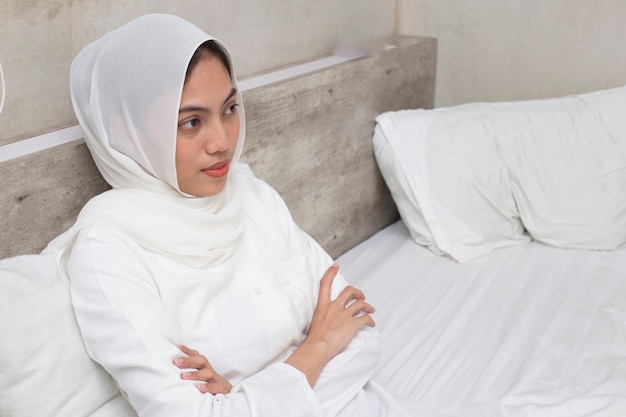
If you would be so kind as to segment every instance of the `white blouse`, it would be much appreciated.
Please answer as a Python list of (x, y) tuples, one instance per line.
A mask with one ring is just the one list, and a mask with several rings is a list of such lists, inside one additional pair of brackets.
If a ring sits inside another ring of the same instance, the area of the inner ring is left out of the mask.
[[(161, 417), (230, 416), (357, 416), (379, 415), (371, 410), (373, 402), (365, 387), (378, 361), (380, 341), (377, 331), (365, 326), (344, 351), (327, 364), (315, 387), (311, 389), (303, 373), (283, 362), (304, 339), (316, 304), (320, 279), (333, 260), (322, 248), (295, 225), (284, 202), (272, 188), (254, 177), (246, 177), (241, 181), (245, 188), (247, 217), (244, 231), (234, 255), (216, 268), (196, 269), (173, 259), (143, 249), (121, 231), (94, 225), (81, 231), (74, 246), (68, 265), (74, 309), (88, 353), (111, 374), (139, 416)], [(171, 363), (173, 359), (183, 356), (175, 344), (185, 344), (206, 356), (214, 369), (233, 384), (232, 393), (225, 395), (202, 394), (193, 386), (198, 383), (180, 379), (180, 370)], [(333, 285), (333, 298), (348, 283), (338, 274)]]

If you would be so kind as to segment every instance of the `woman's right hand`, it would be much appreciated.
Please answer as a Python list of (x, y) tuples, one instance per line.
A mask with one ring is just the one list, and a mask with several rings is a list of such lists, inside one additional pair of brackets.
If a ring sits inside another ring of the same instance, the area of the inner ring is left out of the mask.
[(338, 271), (338, 264), (333, 264), (326, 272), (320, 282), (319, 296), (307, 337), (300, 347), (285, 361), (305, 374), (310, 385), (314, 386), (324, 366), (334, 357), (341, 352), (356, 335), (363, 326), (367, 325), (373, 327), (375, 323), (371, 315), (375, 310), (371, 305), (365, 302), (365, 296), (362, 291), (350, 286), (344, 288), (335, 300), (331, 300), (331, 290), (333, 281)]
[(229, 394), (232, 388), (232, 384), (215, 371), (205, 356), (201, 355), (199, 352), (184, 345), (178, 345), (178, 348), (187, 356), (175, 359), (173, 362), (176, 367), (183, 369), (196, 369), (196, 371), (186, 371), (181, 373), (181, 378), (187, 380), (203, 381), (204, 383), (197, 385), (197, 389), (202, 393), (219, 394)]

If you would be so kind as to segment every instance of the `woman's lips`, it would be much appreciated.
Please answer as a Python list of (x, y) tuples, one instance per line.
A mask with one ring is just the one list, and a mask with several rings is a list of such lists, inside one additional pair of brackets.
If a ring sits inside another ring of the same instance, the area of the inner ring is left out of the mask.
[(229, 164), (228, 161), (224, 161), (213, 165), (211, 167), (201, 170), (207, 175), (216, 178), (220, 178), (224, 176), (228, 173), (229, 168)]

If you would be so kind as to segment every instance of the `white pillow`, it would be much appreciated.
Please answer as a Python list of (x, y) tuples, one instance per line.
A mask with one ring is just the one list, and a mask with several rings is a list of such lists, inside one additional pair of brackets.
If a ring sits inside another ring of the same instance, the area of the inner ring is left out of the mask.
[(622, 87), (564, 98), (501, 104), (495, 107), (499, 114), (493, 126), (501, 153), (512, 179), (511, 186), (524, 225), (534, 239), (557, 247), (603, 250), (614, 249), (626, 244), (626, 87)]
[(484, 121), (491, 113), (486, 105), (476, 104), (466, 106), (428, 110), (408, 110), (384, 113), (376, 118), (379, 127), (374, 134), (374, 147), (378, 165), (389, 187), (400, 214), (415, 240), (439, 254), (444, 253), (459, 262), (466, 262), (489, 253), (498, 248), (528, 241), (510, 190), (510, 179), (506, 168), (498, 155), (498, 147), (493, 139), (492, 128)]
[(412, 188), (410, 180), (408, 179), (395, 156), (394, 152), (379, 124), (376, 124), (373, 139), (375, 156), (379, 167), (395, 202), (399, 212), (411, 235), (414, 240), (421, 245), (429, 247), (432, 251), (440, 255), (444, 254), (438, 248), (434, 240), (431, 230), (424, 218)]
[(86, 352), (74, 317), (68, 288), (58, 277), (54, 259), (50, 254), (28, 255), (0, 260), (0, 415), (15, 417), (56, 417), (63, 416), (80, 417), (84, 416), (137, 417), (136, 413), (121, 395), (109, 374), (88, 357)]
[(561, 98), (498, 103), (475, 103), (431, 110), (409, 110), (385, 113), (377, 117), (374, 145), (377, 161), (403, 219), (416, 241), (463, 263), (486, 254), (497, 248), (528, 241), (524, 228), (535, 240), (561, 247), (592, 249), (612, 249), (626, 244), (626, 130), (626, 87)]

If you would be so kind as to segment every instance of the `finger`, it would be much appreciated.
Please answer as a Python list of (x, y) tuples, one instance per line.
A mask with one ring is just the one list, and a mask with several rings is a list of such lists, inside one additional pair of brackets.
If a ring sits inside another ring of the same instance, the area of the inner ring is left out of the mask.
[(197, 385), (197, 389), (202, 393), (209, 393), (214, 395), (219, 394), (227, 394), (231, 392), (232, 386), (229, 382), (209, 382), (208, 383), (202, 384)]
[(362, 328), (365, 324), (366, 325), (370, 327), (375, 327), (375, 322), (373, 319), (370, 314), (364, 314), (364, 315), (357, 317), (357, 318)]
[(192, 356), (184, 358), (178, 358), (174, 360), (174, 364), (181, 369), (185, 368), (204, 369), (213, 369), (208, 361), (205, 356), (199, 355), (195, 355), (197, 356)]
[(203, 370), (182, 372), (180, 375), (182, 379), (187, 380), (192, 380), (208, 382), (214, 381), (220, 377), (214, 370), (210, 369), (201, 369)]
[(186, 368), (188, 368), (188, 366), (186, 366), (186, 358), (177, 358), (172, 361), (174, 365), (181, 369)]
[(346, 307), (347, 312), (352, 316), (356, 316), (363, 313), (370, 314), (375, 313), (375, 308), (369, 304), (362, 300), (358, 300)]
[(354, 301), (359, 300), (365, 300), (365, 295), (362, 291), (351, 286), (346, 286), (339, 295), (335, 301), (343, 306), (346, 306)]
[(325, 301), (330, 299), (332, 283), (333, 283), (334, 279), (337, 274), (339, 267), (337, 263), (333, 263), (327, 270), (320, 281), (320, 286), (319, 299)]
[(195, 356), (199, 355), (199, 352), (184, 345), (177, 345), (177, 346), (181, 351), (189, 356)]

